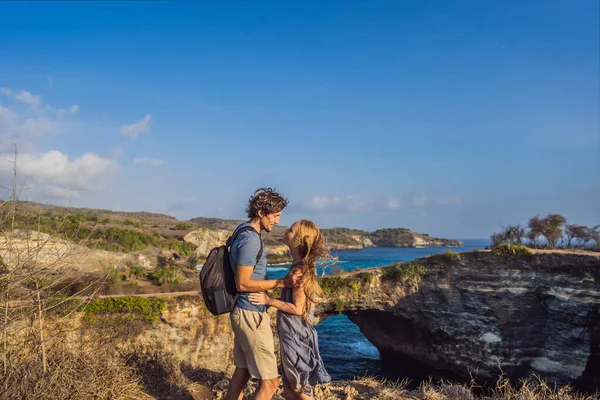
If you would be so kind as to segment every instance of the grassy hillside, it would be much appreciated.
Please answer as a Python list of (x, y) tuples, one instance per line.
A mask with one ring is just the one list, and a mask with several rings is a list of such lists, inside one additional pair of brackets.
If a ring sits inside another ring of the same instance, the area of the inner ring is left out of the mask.
[[(17, 207), (15, 228), (20, 229), (37, 230), (47, 233), (53, 233), (70, 240), (81, 242), (92, 248), (122, 252), (139, 251), (151, 247), (170, 249), (184, 256), (191, 254), (195, 246), (184, 241), (183, 237), (188, 233), (200, 228), (232, 231), (244, 220), (233, 220), (205, 217), (199, 217), (183, 221), (169, 215), (146, 212), (126, 212), (101, 209), (79, 208), (70, 208), (30, 202), (20, 202)], [(416, 234), (405, 228), (387, 228), (373, 232), (339, 227), (330, 229), (323, 229), (323, 233), (328, 244), (334, 248), (343, 248), (348, 245), (357, 248), (373, 245), (381, 247), (402, 247), (413, 245), (415, 237), (425, 241), (434, 240), (444, 243), (457, 244), (445, 239), (430, 238), (427, 234)], [(267, 246), (280, 244), (287, 226), (276, 226), (271, 233), (263, 233), (262, 237)], [(12, 221), (1, 220), (0, 226), (3, 230), (10, 229)]]

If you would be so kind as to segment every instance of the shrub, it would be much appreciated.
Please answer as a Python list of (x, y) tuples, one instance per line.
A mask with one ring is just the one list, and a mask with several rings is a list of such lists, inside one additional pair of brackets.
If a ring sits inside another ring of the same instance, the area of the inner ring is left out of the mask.
[(455, 265), (459, 264), (460, 260), (460, 254), (459, 254), (455, 252), (450, 249), (448, 249), (442, 256), (447, 264), (451, 265)]
[(335, 308), (338, 313), (342, 313), (344, 309), (345, 305), (345, 303), (343, 299), (339, 297), (335, 299)]
[(424, 266), (414, 261), (407, 264), (396, 263), (384, 270), (383, 277), (385, 280), (396, 281), (401, 281), (405, 282), (409, 280), (413, 280), (417, 284), (427, 272)]
[(145, 274), (143, 268), (140, 266), (132, 266), (129, 272), (129, 277), (142, 278), (146, 275)]
[(154, 280), (160, 285), (169, 284), (178, 284), (182, 282), (181, 278), (178, 276), (177, 272), (172, 266), (168, 265), (166, 266), (157, 268), (151, 275)]
[(505, 258), (513, 260), (517, 260), (522, 257), (526, 256), (531, 255), (530, 249), (522, 245), (514, 244), (504, 244), (499, 246), (494, 247), (491, 251), (494, 255)]
[(127, 296), (125, 297), (118, 297), (99, 299), (92, 302), (84, 308), (85, 313), (84, 320), (91, 321), (91, 316), (96, 315), (113, 313), (124, 314), (136, 314), (140, 316), (145, 320), (151, 324), (155, 323), (166, 308), (166, 300), (161, 298), (147, 298)]
[(176, 224), (172, 229), (177, 230), (188, 230), (193, 228), (193, 225), (189, 223), (178, 223), (180, 224)]
[(172, 241), (168, 243), (168, 248), (171, 250), (175, 251), (181, 255), (184, 256), (190, 256), (196, 248), (194, 244), (187, 242), (176, 241)]
[(333, 276), (325, 277), (320, 280), (320, 285), (322, 289), (324, 294), (327, 295), (331, 294), (346, 288), (346, 282), (341, 276)]

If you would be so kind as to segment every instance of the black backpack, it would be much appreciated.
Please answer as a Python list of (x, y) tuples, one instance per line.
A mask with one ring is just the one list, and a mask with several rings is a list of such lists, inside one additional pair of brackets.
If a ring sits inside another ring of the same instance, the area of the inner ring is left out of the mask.
[[(210, 252), (200, 272), (200, 287), (205, 304), (208, 310), (214, 315), (224, 314), (232, 311), (237, 301), (238, 295), (234, 272), (230, 262), (229, 253), (229, 249), (232, 244), (240, 233), (251, 230), (260, 235), (252, 226), (246, 226), (236, 230), (233, 235), (228, 238), (225, 245), (213, 248)], [(260, 248), (256, 258), (256, 263), (260, 260), (263, 250), (262, 237)]]

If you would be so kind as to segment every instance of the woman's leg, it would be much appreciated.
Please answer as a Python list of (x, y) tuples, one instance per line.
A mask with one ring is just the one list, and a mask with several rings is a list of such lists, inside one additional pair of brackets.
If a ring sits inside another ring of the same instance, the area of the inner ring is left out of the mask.
[(305, 394), (298, 390), (297, 389), (289, 388), (289, 390), (293, 393), (293, 397), (291, 397), (295, 400), (314, 400), (313, 397), (309, 396), (310, 395)]
[(297, 400), (297, 397), (294, 391), (289, 385), (289, 384), (285, 378), (283, 380), (283, 384), (284, 398), (287, 400)]

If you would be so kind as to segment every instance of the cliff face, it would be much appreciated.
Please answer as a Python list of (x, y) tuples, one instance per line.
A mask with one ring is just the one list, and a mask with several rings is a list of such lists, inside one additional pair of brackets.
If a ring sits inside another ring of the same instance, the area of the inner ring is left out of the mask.
[(370, 236), (375, 246), (380, 247), (415, 247), (419, 246), (428, 247), (459, 247), (463, 245), (461, 241), (457, 240), (436, 238), (406, 230), (389, 230), (393, 232), (386, 233), (387, 230), (373, 232)]
[[(357, 324), (367, 339), (378, 348), (383, 358), (389, 361), (409, 362), (426, 370), (465, 379), (469, 379), (469, 372), (477, 373), (479, 378), (492, 379), (502, 369), (510, 378), (519, 378), (533, 372), (561, 384), (575, 382), (592, 387), (599, 386), (600, 358), (600, 255), (538, 251), (526, 258), (508, 259), (485, 252), (465, 253), (452, 263), (440, 255), (420, 260), (427, 271), (418, 285), (385, 281), (385, 269), (369, 271), (374, 277), (357, 292), (348, 291), (337, 296), (337, 304), (343, 301), (345, 314)], [(322, 315), (334, 312), (335, 304), (322, 304)], [(356, 274), (344, 279), (358, 279)]]
[[(519, 378), (534, 373), (560, 384), (573, 383), (592, 389), (600, 386), (600, 254), (538, 251), (518, 259), (497, 256), (487, 251), (460, 254), (456, 260), (442, 254), (394, 266), (369, 269), (326, 278), (321, 282), (328, 299), (317, 308), (317, 317), (323, 319), (341, 311), (357, 324), (367, 339), (377, 347), (387, 365), (401, 363), (422, 371), (424, 375), (434, 375), (469, 380), (471, 372), (480, 379), (494, 381), (500, 369), (511, 378)], [(172, 299), (156, 324), (127, 332), (119, 338), (119, 346), (150, 350), (160, 349), (189, 364), (217, 371), (231, 372), (233, 337), (227, 315), (214, 317), (206, 311), (199, 296)], [(119, 325), (106, 324), (110, 335)]]
[[(193, 256), (197, 259), (201, 260), (206, 258), (212, 248), (225, 244), (232, 231), (219, 229), (201, 228), (188, 233), (184, 237), (184, 241), (189, 242), (197, 246), (194, 252)], [(283, 262), (291, 260), (291, 257), (287, 246), (276, 242), (272, 240), (264, 240), (264, 243), (267, 254), (268, 260), (271, 263)]]
[(415, 247), (419, 246), (428, 247), (456, 247), (464, 245), (459, 240), (435, 238), (424, 234), (419, 234), (403, 228), (383, 229), (371, 232), (341, 228), (335, 228), (333, 229), (324, 229), (323, 232), (327, 243), (328, 243), (330, 250), (357, 250), (370, 247)]
[(94, 249), (44, 233), (33, 231), (26, 232), (22, 231), (14, 231), (10, 238), (6, 236), (0, 237), (0, 258), (6, 260), (9, 265), (17, 265), (25, 262), (34, 263), (41, 267), (50, 267), (55, 270), (91, 273), (104, 272), (111, 267), (124, 266), (128, 264), (141, 266), (145, 268), (153, 268), (156, 263), (156, 256), (160, 251), (153, 249), (141, 252), (123, 253)]

